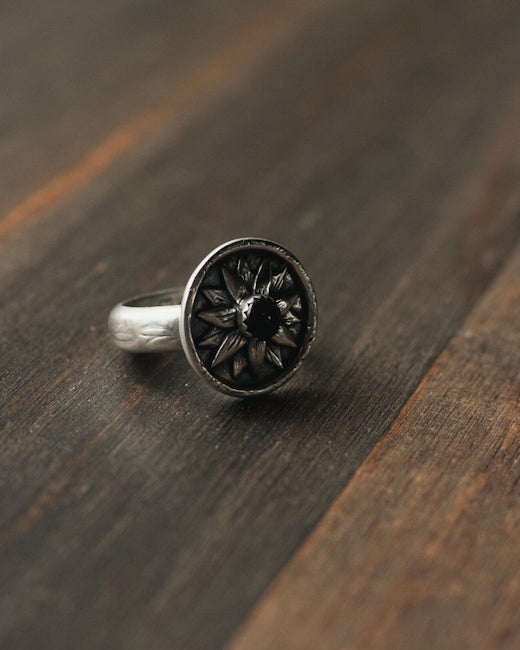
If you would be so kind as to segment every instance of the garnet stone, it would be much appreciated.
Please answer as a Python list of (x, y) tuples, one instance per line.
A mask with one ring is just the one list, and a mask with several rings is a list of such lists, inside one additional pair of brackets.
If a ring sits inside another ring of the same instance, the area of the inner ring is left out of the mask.
[(242, 329), (251, 336), (263, 340), (270, 340), (279, 328), (281, 323), (281, 313), (275, 301), (269, 298), (261, 296), (253, 296), (242, 303), (239, 321)]

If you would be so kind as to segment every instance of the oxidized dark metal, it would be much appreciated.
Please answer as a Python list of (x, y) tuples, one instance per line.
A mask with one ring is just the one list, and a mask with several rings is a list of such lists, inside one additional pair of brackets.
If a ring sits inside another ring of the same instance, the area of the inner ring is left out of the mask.
[(188, 285), (183, 303), (190, 315), (180, 333), (189, 350), (188, 357), (195, 368), (207, 380), (222, 391), (236, 395), (247, 395), (267, 392), (281, 385), (292, 375), (308, 352), (316, 331), (317, 309), (314, 292), (309, 277), (297, 259), (283, 247), (265, 240), (244, 239), (231, 242), (217, 249), (196, 270)]
[(315, 294), (309, 278), (299, 261), (283, 247), (266, 240), (249, 238), (231, 241), (217, 248), (205, 258), (193, 273), (185, 289), (171, 289), (131, 299), (114, 307), (109, 318), (109, 330), (115, 345), (133, 352), (167, 351), (177, 349), (181, 343), (188, 359), (195, 370), (216, 389), (235, 396), (250, 396), (269, 392), (286, 382), (296, 371), (307, 354), (316, 335), (317, 311)]

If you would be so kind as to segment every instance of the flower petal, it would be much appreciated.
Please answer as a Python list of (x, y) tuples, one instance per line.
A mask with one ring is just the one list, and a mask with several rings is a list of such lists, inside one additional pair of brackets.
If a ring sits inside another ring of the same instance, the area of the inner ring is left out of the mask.
[(246, 285), (251, 286), (254, 280), (254, 277), (248, 263), (242, 258), (240, 258), (237, 267), (237, 272), (240, 277)]
[(281, 356), (281, 352), (279, 347), (272, 344), (268, 344), (266, 351), (266, 359), (271, 363), (281, 369), (283, 369), (283, 362)]
[(260, 370), (265, 358), (266, 348), (266, 341), (254, 338), (249, 341), (248, 351), (249, 360), (254, 373), (258, 374)]
[(209, 289), (204, 289), (202, 290), (207, 299), (215, 306), (221, 306), (230, 304), (232, 299), (228, 292), (222, 289), (211, 288)]
[(239, 277), (236, 273), (224, 267), (223, 266), (222, 271), (223, 277), (227, 288), (233, 299), (238, 302), (246, 295), (247, 289)]
[(271, 266), (269, 261), (264, 258), (258, 269), (254, 282), (253, 290), (256, 292), (269, 297), (269, 292), (271, 281)]
[(236, 310), (234, 307), (215, 309), (199, 312), (198, 317), (210, 323), (222, 328), (230, 328), (235, 326), (236, 320)]
[(237, 353), (236, 353), (233, 359), (233, 375), (236, 380), (239, 376), (247, 365), (247, 358), (245, 354), (244, 350), (241, 350)]
[(274, 335), (271, 340), (276, 343), (283, 346), (295, 348), (297, 347), (296, 343), (292, 337), (291, 333), (283, 326), (285, 325), (281, 325), (277, 331)]
[(222, 343), (215, 356), (212, 363), (212, 368), (231, 357), (237, 352), (246, 344), (247, 340), (238, 330), (235, 330), (228, 334)]
[(286, 276), (287, 272), (287, 267), (284, 267), (282, 271), (272, 277), (272, 281), (270, 289), (271, 293), (280, 291), (282, 288), (285, 281)]
[(225, 335), (222, 329), (216, 328), (212, 328), (198, 343), (199, 346), (206, 347), (212, 347), (220, 345)]

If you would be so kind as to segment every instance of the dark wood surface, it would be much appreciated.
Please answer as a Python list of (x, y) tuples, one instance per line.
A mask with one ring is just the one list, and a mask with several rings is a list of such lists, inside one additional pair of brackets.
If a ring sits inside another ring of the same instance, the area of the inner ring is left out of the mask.
[[(361, 3), (339, 0), (180, 2), (125, 0), (76, 2), (5, 2), (0, 10), (0, 281), (0, 648), (281, 648), (519, 648), (520, 640), (519, 342), (520, 318), (520, 4), (490, 0), (423, 2), (388, 0)], [(320, 309), (319, 336), (311, 355), (293, 381), (274, 395), (248, 402), (219, 395), (200, 382), (181, 355), (133, 358), (111, 347), (105, 329), (110, 306), (129, 295), (184, 282), (199, 260), (217, 244), (245, 234), (278, 240), (298, 255), (315, 281)]]

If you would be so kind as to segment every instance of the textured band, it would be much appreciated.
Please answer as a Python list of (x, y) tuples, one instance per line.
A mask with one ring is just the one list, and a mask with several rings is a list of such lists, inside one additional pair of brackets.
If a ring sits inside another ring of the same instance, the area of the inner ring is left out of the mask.
[(175, 288), (160, 291), (136, 297), (118, 304), (111, 310), (108, 321), (108, 327), (110, 335), (115, 345), (125, 350), (139, 353), (172, 351), (181, 348), (179, 325), (181, 313), (181, 304), (184, 288)]

